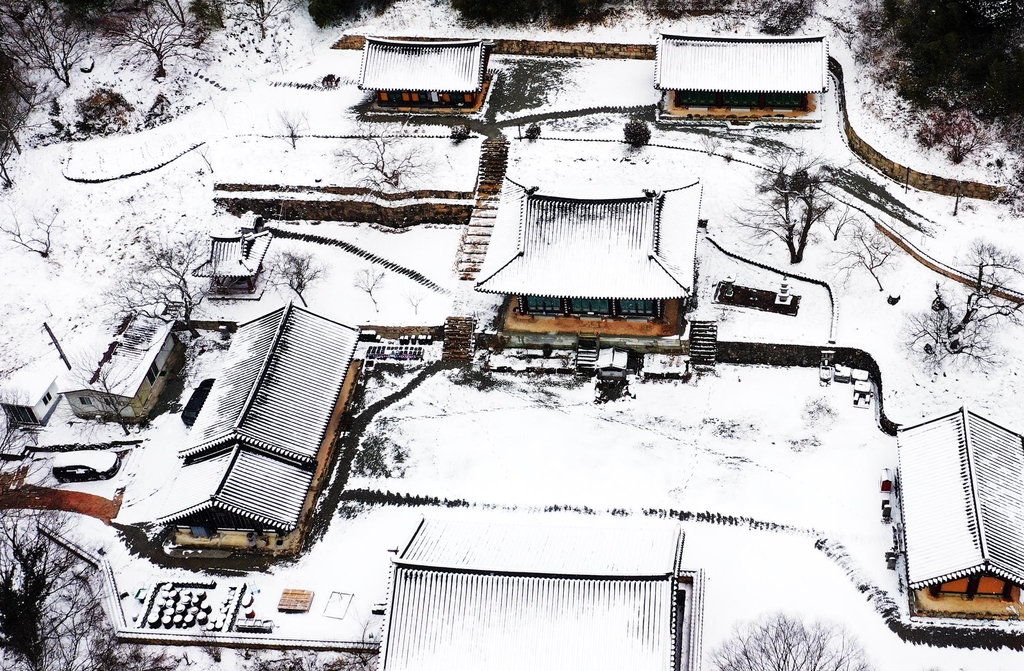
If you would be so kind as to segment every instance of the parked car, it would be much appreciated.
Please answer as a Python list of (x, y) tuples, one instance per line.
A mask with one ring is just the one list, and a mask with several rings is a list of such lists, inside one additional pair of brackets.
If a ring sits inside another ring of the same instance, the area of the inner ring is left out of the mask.
[(193, 426), (207, 398), (214, 383), (214, 379), (206, 379), (201, 382), (192, 394), (181, 414), (182, 421), (188, 428)]
[(98, 450), (84, 450), (63, 453), (59, 454), (54, 458), (52, 468), (53, 474), (58, 481), (63, 482), (104, 480), (113, 477), (119, 469), (121, 462), (120, 458), (115, 452)]

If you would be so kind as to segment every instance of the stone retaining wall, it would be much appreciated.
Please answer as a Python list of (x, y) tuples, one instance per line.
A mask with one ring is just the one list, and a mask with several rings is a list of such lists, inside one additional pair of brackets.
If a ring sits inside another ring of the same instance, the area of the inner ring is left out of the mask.
[(424, 223), (468, 224), (474, 205), (450, 202), (416, 202), (404, 205), (391, 206), (373, 202), (350, 200), (308, 200), (279, 197), (260, 198), (254, 197), (215, 197), (214, 202), (236, 217), (251, 212), (267, 219), (335, 221), (375, 223), (396, 228), (402, 228)]
[(951, 196), (957, 195), (986, 200), (995, 200), (1005, 192), (1005, 187), (970, 181), (956, 180), (919, 172), (889, 159), (860, 137), (852, 127), (849, 120), (845, 95), (845, 86), (842, 65), (830, 55), (828, 66), (837, 84), (837, 91), (844, 128), (851, 150), (866, 162), (893, 180), (920, 190)]
[(321, 193), (346, 196), (367, 195), (377, 200), (394, 201), (424, 199), (470, 200), (474, 198), (474, 192), (466, 192), (430, 189), (398, 192), (383, 192), (363, 187), (337, 186), (317, 186), (273, 185), (230, 183), (219, 183), (214, 186), (215, 191), (234, 193), (269, 192), (290, 193)]
[[(513, 55), (576, 58), (631, 59), (650, 60), (655, 59), (656, 47), (652, 44), (630, 44), (579, 42), (549, 41), (493, 38), (494, 48), (492, 53), (500, 55)], [(334, 49), (356, 50), (364, 47), (365, 37), (360, 35), (346, 35), (333, 45)], [(392, 37), (386, 39), (425, 41), (423, 42), (469, 39), (449, 37), (439, 38), (409, 37)]]

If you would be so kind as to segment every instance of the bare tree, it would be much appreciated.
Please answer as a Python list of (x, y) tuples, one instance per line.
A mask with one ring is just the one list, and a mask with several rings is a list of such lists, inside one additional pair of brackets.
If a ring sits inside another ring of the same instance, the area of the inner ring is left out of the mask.
[(326, 276), (327, 269), (312, 253), (286, 251), (273, 258), (268, 265), (271, 267), (273, 276), (281, 278), (279, 283), (286, 285), (299, 297), (303, 305), (309, 307), (303, 294), (314, 284)]
[(162, 5), (147, 5), (140, 11), (115, 21), (110, 25), (110, 37), (112, 46), (129, 49), (132, 60), (139, 62), (155, 61), (156, 65), (154, 80), (166, 77), (166, 63), (171, 60), (193, 56), (201, 36), (189, 25), (184, 26)]
[(744, 209), (737, 222), (751, 231), (755, 239), (762, 240), (766, 244), (774, 240), (782, 241), (789, 251), (791, 264), (802, 262), (812, 227), (826, 217), (835, 205), (824, 189), (829, 182), (831, 170), (829, 165), (792, 150), (785, 150), (772, 155), (765, 170), (760, 175), (756, 183), (756, 206), (750, 209)]
[(0, 185), (6, 189), (14, 184), (8, 169), (14, 156), (21, 154), (21, 144), (18, 136), (26, 129), (31, 114), (48, 99), (45, 90), (32, 84), (18, 61), (0, 48)]
[(404, 293), (405, 300), (414, 308), (414, 314), (418, 314), (418, 308), (425, 298), (426, 295), (421, 291), (415, 290)]
[(714, 154), (722, 145), (722, 140), (717, 136), (709, 133), (709, 134), (701, 136), (700, 141), (701, 146), (704, 152), (710, 156)]
[(840, 626), (816, 622), (808, 626), (801, 621), (782, 614), (774, 614), (737, 628), (732, 637), (726, 640), (711, 656), (711, 668), (715, 671), (755, 671), (778, 670), (809, 671), (871, 671), (873, 667), (868, 662), (864, 651), (857, 641)]
[(32, 223), (23, 227), (17, 213), (11, 211), (9, 220), (0, 222), (0, 232), (14, 244), (39, 255), (43, 258), (48, 258), (52, 250), (54, 235), (58, 233), (60, 229), (56, 222), (59, 212), (54, 212), (53, 216), (48, 220), (37, 215), (32, 215)]
[(837, 242), (841, 231), (849, 224), (860, 225), (860, 220), (855, 213), (856, 211), (849, 205), (845, 205), (843, 211), (839, 213), (838, 208), (833, 208), (832, 212), (822, 221), (825, 226), (833, 236), (833, 242)]
[(380, 191), (386, 188), (397, 189), (408, 181), (422, 174), (426, 169), (426, 162), (423, 152), (423, 147), (416, 140), (388, 134), (374, 135), (372, 129), (365, 128), (359, 132), (360, 139), (346, 140), (346, 145), (338, 152), (337, 156), (348, 162), (353, 170), (360, 174), (360, 184), (374, 191)]
[(235, 18), (251, 24), (258, 29), (261, 41), (266, 38), (266, 27), (271, 20), (281, 16), (295, 9), (301, 4), (301, 0), (232, 0), (231, 4)]
[(874, 226), (858, 222), (853, 229), (840, 253), (839, 268), (845, 273), (847, 278), (858, 268), (862, 268), (868, 271), (875, 280), (880, 291), (884, 291), (879, 275), (882, 268), (888, 264), (890, 259), (898, 248), (895, 242)]
[(141, 315), (166, 321), (181, 320), (193, 336), (199, 335), (192, 321), (194, 311), (206, 298), (210, 291), (210, 281), (192, 276), (194, 271), (206, 258), (208, 247), (206, 238), (195, 232), (178, 241), (166, 237), (142, 239), (143, 250), (135, 259), (124, 267), (113, 285), (105, 294), (108, 300), (124, 313)]
[(65, 87), (70, 86), (70, 71), (86, 56), (89, 33), (82, 24), (58, 3), (39, 2), (35, 3), (0, 3), (0, 43), (7, 52), (16, 56), (29, 67), (50, 71)]
[(66, 525), (57, 513), (31, 513), (13, 510), (0, 511), (0, 644), (13, 664), (4, 668), (31, 671), (75, 671), (87, 668), (82, 653), (86, 650), (88, 637), (96, 622), (104, 617), (90, 579), (91, 569), (67, 549), (51, 541), (44, 533), (44, 529), (66, 531)]
[(995, 327), (1002, 323), (1020, 324), (1024, 305), (1010, 286), (1015, 281), (1019, 282), (1024, 274), (1019, 256), (988, 242), (977, 240), (972, 244), (963, 268), (970, 281), (959, 294), (946, 295), (936, 283), (935, 295), (930, 309), (909, 318), (906, 330), (905, 346), (926, 360), (938, 363), (949, 361), (982, 367), (987, 367), (997, 362), (999, 358), (994, 342)]
[(960, 109), (949, 111), (937, 110), (931, 111), (916, 134), (918, 142), (925, 147), (944, 146), (947, 151), (947, 156), (951, 162), (958, 164), (976, 150), (989, 144), (991, 139), (987, 129), (969, 110)]
[(374, 305), (375, 311), (379, 312), (379, 307), (374, 292), (378, 290), (382, 285), (385, 277), (385, 272), (372, 267), (368, 267), (362, 269), (356, 273), (353, 283), (354, 287), (366, 293)]
[[(20, 453), (29, 441), (29, 436), (16, 421), (6, 408), (0, 407), (0, 455)], [(21, 405), (21, 399), (11, 392), (0, 392), (0, 406), (9, 405)]]
[(278, 113), (279, 124), (283, 131), (285, 136), (291, 143), (292, 149), (296, 149), (296, 144), (301, 132), (308, 130), (308, 116), (306, 112), (296, 112), (283, 110)]

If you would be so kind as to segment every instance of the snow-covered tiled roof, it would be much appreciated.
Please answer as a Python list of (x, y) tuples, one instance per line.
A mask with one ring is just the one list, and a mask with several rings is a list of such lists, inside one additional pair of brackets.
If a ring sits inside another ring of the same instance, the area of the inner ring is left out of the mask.
[(182, 467), (169, 488), (167, 499), (167, 512), (159, 519), (161, 523), (173, 522), (210, 508), (217, 508), (284, 531), (291, 530), (296, 526), (313, 478), (313, 471), (272, 456), (242, 447), (238, 447), (220, 454), (197, 460)]
[[(85, 388), (103, 393), (131, 398), (137, 394), (147, 373), (160, 352), (172, 330), (173, 324), (154, 318), (138, 315), (125, 320)], [(68, 393), (82, 388), (78, 387), (73, 389), (68, 389), (63, 392)]]
[(235, 441), (304, 462), (315, 460), (355, 351), (359, 330), (330, 320), (305, 309), (290, 304), (269, 314), (239, 326), (225, 360), (222, 372), (216, 380), (191, 432), (191, 442), (181, 455), (190, 456)]
[(807, 37), (729, 37), (661, 34), (658, 44), (655, 71), (655, 87), (662, 90), (675, 90), (790, 93), (822, 92), (827, 90), (827, 44), (823, 36)]
[(675, 666), (676, 582), (674, 567), (680, 551), (681, 533), (674, 529), (625, 529), (522, 526), (424, 521), (399, 559), (395, 560), (381, 661), (382, 671), (516, 671), (545, 668), (573, 671), (612, 669), (619, 671), (671, 671)]
[(589, 576), (669, 575), (676, 570), (677, 553), (681, 540), (679, 528), (623, 526), (610, 533), (606, 527), (494, 524), (485, 522), (424, 519), (398, 561), (415, 565), (489, 571), (502, 571)]
[(1004, 428), (964, 408), (958, 411), (900, 431), (898, 435), (901, 497), (905, 531), (909, 582), (914, 589), (986, 571), (1024, 585), (1024, 442), (1020, 434)]
[(271, 232), (266, 231), (259, 233), (247, 233), (228, 236), (211, 236), (211, 257), (194, 271), (194, 275), (198, 277), (242, 278), (254, 277), (259, 271), (272, 239)]
[(0, 402), (5, 404), (29, 407), (36, 405), (53, 386), (64, 369), (54, 356), (41, 359), (26, 366), (9, 375), (6, 379), (0, 380)]
[(700, 182), (664, 192), (649, 192), (621, 198), (586, 199), (547, 194), (506, 179), (487, 254), (476, 289), (493, 293), (586, 298), (653, 299), (679, 298), (688, 295), (692, 287), (697, 226), (702, 192)]
[(367, 37), (362, 56), (359, 85), (360, 89), (378, 91), (427, 91), (465, 93), (481, 91), (483, 85), (486, 54), (490, 45), (483, 40), (436, 42), (401, 41)]

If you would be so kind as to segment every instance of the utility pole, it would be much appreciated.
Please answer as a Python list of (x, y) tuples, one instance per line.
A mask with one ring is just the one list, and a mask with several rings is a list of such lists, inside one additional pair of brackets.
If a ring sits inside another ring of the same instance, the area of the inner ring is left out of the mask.
[(71, 371), (72, 367), (54, 334), (46, 322), (43, 322), (43, 326), (64, 363), (69, 371)]
[(957, 188), (956, 192), (955, 205), (953, 215), (955, 218), (957, 215), (960, 199), (962, 195), (962, 185), (960, 181), (961, 180), (957, 180)]

